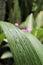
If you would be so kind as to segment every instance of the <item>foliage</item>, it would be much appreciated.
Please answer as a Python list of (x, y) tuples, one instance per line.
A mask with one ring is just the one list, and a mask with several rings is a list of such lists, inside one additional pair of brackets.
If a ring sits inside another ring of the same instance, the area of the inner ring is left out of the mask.
[(34, 0), (32, 8), (33, 13), (34, 11), (34, 16), (36, 17), (39, 12), (43, 10), (43, 0)]
[(34, 29), (30, 32), (36, 37), (43, 43), (43, 28), (38, 28), (40, 29)]
[[(39, 42), (42, 42), (43, 44), (43, 0), (0, 0), (0, 46), (0, 48), (3, 42), (4, 39), (4, 42), (8, 43), (9, 44), (5, 44), (4, 47), (6, 47), (10, 48), (11, 52), (7, 51), (2, 54), (1, 55), (0, 59), (2, 60), (8, 58), (6, 59), (10, 58), (14, 58), (15, 64), (16, 65), (43, 65), (43, 45)], [(4, 20), (8, 22), (9, 21), (10, 23), (7, 23), (3, 21), (3, 23), (1, 20)], [(11, 23), (13, 23), (14, 24), (15, 24), (15, 25), (15, 26), (13, 25)], [(18, 27), (20, 28), (21, 29), (16, 28)], [(2, 51), (1, 49), (0, 54)], [(3, 32), (4, 30), (4, 34)], [(16, 26), (18, 26), (16, 27), (15, 27)], [(6, 41), (7, 39), (7, 42)], [(38, 41), (39, 40), (41, 41)]]
[(22, 26), (24, 26), (24, 28), (28, 28), (29, 27), (33, 28), (33, 26), (34, 18), (32, 12), (21, 25)]
[(21, 21), (21, 13), (18, 0), (13, 0), (13, 8), (11, 10), (9, 17), (10, 22), (15, 23), (16, 22), (20, 23)]
[(8, 52), (3, 53), (1, 57), (1, 59), (12, 58), (12, 56), (11, 52), (10, 52), (6, 51)]
[[(39, 1), (35, 0), (8, 0), (10, 1), (6, 0), (0, 0), (0, 20), (4, 20), (6, 17), (6, 21), (7, 21), (7, 17), (9, 21), (13, 23), (17, 22), (20, 23), (23, 21), (25, 21), (26, 17), (31, 13), (33, 13), (35, 17), (37, 16), (38, 12), (41, 12), (39, 11), (43, 10), (43, 0), (37, 0)], [(8, 3), (7, 4), (7, 2), (8, 2)], [(1, 3), (2, 3), (2, 4), (1, 5)], [(5, 16), (5, 14), (6, 14), (6, 15)]]
[[(0, 25), (2, 28), (5, 34), (9, 44), (10, 48), (12, 52), (13, 58), (14, 56), (15, 65), (43, 65), (43, 47), (41, 43), (32, 35), (30, 34), (26, 34), (19, 29), (17, 28), (13, 25), (12, 24), (0, 21)], [(10, 38), (9, 39), (9, 37), (10, 37)], [(25, 42), (24, 43), (24, 41), (25, 41)]]
[[(26, 17), (28, 16), (29, 13), (31, 12), (32, 9), (32, 3), (33, 3), (33, 0), (31, 1), (31, 0), (24, 0), (24, 1), (23, 0), (13, 0), (12, 1), (10, 0), (8, 1), (8, 0), (5, 0), (4, 1), (2, 0), (0, 1), (0, 3), (3, 3), (3, 4), (0, 4), (0, 7), (2, 10), (0, 10), (0, 21), (1, 19), (4, 20), (6, 18), (7, 19), (8, 18), (9, 21), (13, 23), (17, 22), (20, 23), (25, 20)], [(6, 7), (8, 7), (7, 9)], [(1, 15), (3, 16), (1, 17)], [(13, 2), (11, 3), (11, 2)], [(8, 11), (10, 11), (8, 12)], [(1, 12), (3, 12), (1, 13)], [(2, 18), (3, 17), (3, 19)], [(7, 2), (8, 2), (8, 3)], [(2, 5), (2, 6), (1, 6)], [(3, 13), (3, 14), (2, 14)], [(6, 15), (5, 14), (6, 14)]]
[(5, 2), (7, 1), (3, 0), (0, 0), (0, 20), (4, 20), (5, 16), (5, 11), (6, 13), (5, 9), (6, 3)]
[(43, 27), (43, 11), (40, 11), (37, 16), (36, 19), (35, 23), (36, 21), (36, 28), (38, 28)]
[(1, 33), (0, 36), (0, 46), (1, 44), (3, 41), (3, 40), (5, 37), (4, 33)]

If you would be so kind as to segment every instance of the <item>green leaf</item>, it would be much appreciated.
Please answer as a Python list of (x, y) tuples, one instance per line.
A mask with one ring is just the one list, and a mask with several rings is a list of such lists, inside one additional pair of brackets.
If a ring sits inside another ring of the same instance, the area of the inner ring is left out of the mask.
[(12, 56), (11, 52), (7, 51), (9, 52), (6, 52), (1, 55), (1, 59), (12, 58)]
[(38, 28), (40, 29), (33, 29), (31, 33), (35, 36), (43, 43), (43, 28)]
[(34, 17), (36, 17), (38, 13), (38, 12), (43, 11), (43, 0), (34, 0), (32, 8), (32, 12), (34, 13)]
[(0, 25), (2, 28), (4, 32), (9, 43), (9, 45), (13, 55), (15, 61), (15, 65), (43, 65), (43, 47), (41, 43), (33, 36), (30, 34), (27, 35), (19, 29), (12, 25), (12, 24), (0, 21)]
[(24, 28), (28, 28), (29, 27), (33, 28), (33, 25), (34, 19), (32, 12), (26, 19), (24, 23), (20, 24), (24, 26)]
[(13, 8), (11, 10), (9, 17), (10, 22), (13, 23), (20, 23), (21, 21), (21, 12), (19, 4), (19, 1), (17, 0), (12, 0), (13, 4)]
[(4, 20), (5, 19), (5, 15), (6, 11), (5, 10), (6, 4), (6, 0), (0, 0), (0, 20)]
[(39, 11), (41, 12), (37, 15), (36, 20), (36, 28), (38, 28), (43, 27), (43, 11)]
[(34, 48), (36, 51), (36, 52), (41, 60), (42, 64), (43, 65), (43, 51), (42, 53), (43, 49), (43, 46), (39, 41), (38, 39), (33, 36), (34, 35), (27, 33), (29, 34), (26, 34), (29, 39), (34, 47)]
[(1, 33), (0, 36), (0, 46), (5, 37), (4, 33)]

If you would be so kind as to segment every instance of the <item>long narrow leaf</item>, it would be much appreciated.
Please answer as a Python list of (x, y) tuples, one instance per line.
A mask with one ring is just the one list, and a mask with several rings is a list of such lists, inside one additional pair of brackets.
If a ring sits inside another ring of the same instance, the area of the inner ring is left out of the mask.
[(1, 20), (0, 25), (2, 28), (6, 36), (10, 46), (10, 48), (12, 52), (15, 62), (16, 65), (43, 65), (43, 47), (41, 43), (34, 37), (30, 34), (29, 35), (25, 35), (22, 31), (11, 24), (10, 23), (2, 22)]

